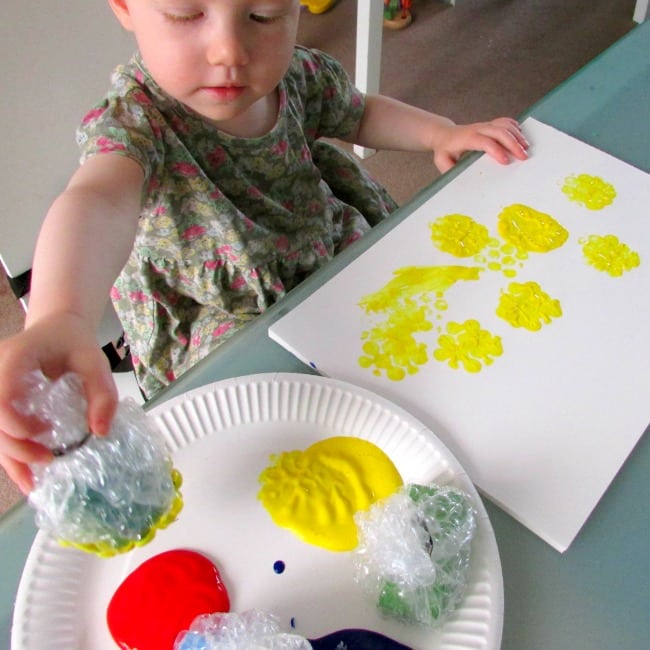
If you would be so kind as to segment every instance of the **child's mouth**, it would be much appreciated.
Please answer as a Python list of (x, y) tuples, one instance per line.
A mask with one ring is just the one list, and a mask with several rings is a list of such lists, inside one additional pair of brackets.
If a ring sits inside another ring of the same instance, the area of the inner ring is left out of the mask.
[(241, 96), (245, 89), (245, 86), (211, 86), (203, 88), (204, 91), (217, 100), (224, 102), (230, 102), (235, 100)]

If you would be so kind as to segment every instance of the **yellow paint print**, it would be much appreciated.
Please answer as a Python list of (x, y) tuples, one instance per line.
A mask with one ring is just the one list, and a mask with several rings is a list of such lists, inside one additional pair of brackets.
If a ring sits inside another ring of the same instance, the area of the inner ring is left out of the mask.
[(358, 361), (362, 368), (373, 368), (374, 375), (381, 376), (382, 372), (386, 373), (387, 378), (393, 381), (401, 381), (408, 374), (416, 374), (420, 366), (427, 364), (428, 356), (425, 344), (417, 341), (414, 334), (432, 329), (432, 323), (428, 320), (426, 307), (419, 305), (412, 299), (407, 299), (396, 308), (390, 312), (387, 320), (361, 335), (365, 341), (362, 346), (362, 355)]
[(405, 299), (424, 294), (431, 294), (441, 297), (444, 292), (460, 280), (478, 280), (481, 269), (477, 267), (453, 266), (414, 266), (397, 269), (393, 272), (394, 278), (378, 291), (363, 297), (359, 304), (367, 313), (384, 312), (394, 309), (397, 304)]
[(560, 247), (566, 242), (569, 233), (559, 222), (549, 215), (522, 204), (515, 204), (505, 207), (498, 216), (498, 230), (503, 239), (511, 244), (518, 250), (539, 253), (545, 253)]
[(591, 210), (599, 210), (611, 204), (617, 195), (614, 186), (599, 177), (586, 174), (580, 174), (569, 176), (565, 179), (562, 191), (570, 200), (579, 204)]
[(516, 328), (521, 327), (533, 331), (541, 330), (542, 325), (550, 323), (553, 318), (558, 318), (563, 314), (559, 300), (552, 298), (542, 290), (539, 284), (533, 281), (525, 283), (511, 283), (506, 291), (502, 292), (496, 314)]
[(506, 277), (513, 278), (516, 274), (515, 265), (526, 259), (528, 254), (524, 251), (520, 251), (510, 244), (504, 244), (494, 237), (490, 237), (488, 229), (469, 216), (460, 214), (449, 214), (438, 219), (430, 225), (431, 239), (439, 250), (460, 258), (473, 257), (474, 261), (482, 265), (490, 271), (500, 271)]
[(583, 253), (588, 263), (599, 271), (605, 272), (614, 277), (621, 277), (625, 271), (629, 271), (636, 267), (640, 266), (640, 257), (638, 253), (630, 249), (628, 245), (622, 242), (613, 234), (603, 236), (593, 235), (579, 241), (583, 246)]
[(438, 339), (438, 348), (434, 351), (433, 355), (436, 360), (447, 363), (451, 368), (456, 369), (462, 368), (468, 372), (477, 373), (486, 365), (490, 365), (493, 361), (493, 357), (501, 356), (503, 352), (501, 338), (482, 329), (478, 321), (471, 319), (463, 323), (451, 322), (447, 324), (447, 334), (441, 335)]
[(392, 381), (402, 381), (406, 376), (418, 373), (419, 367), (428, 362), (427, 346), (414, 338), (417, 333), (429, 331), (433, 326), (428, 316), (433, 309), (443, 311), (448, 308), (444, 293), (459, 280), (479, 280), (481, 268), (460, 266), (432, 266), (428, 267), (404, 267), (393, 272), (394, 278), (378, 291), (363, 297), (359, 304), (368, 314), (383, 313), (387, 315), (387, 320), (362, 333), (362, 354), (358, 360), (359, 366), (372, 370), (376, 376), (384, 375)]
[(480, 264), (484, 264), (489, 271), (500, 272), (506, 277), (511, 278), (515, 277), (517, 272), (515, 268), (516, 264), (520, 266), (528, 257), (528, 252), (519, 250), (510, 243), (502, 243), (498, 239), (492, 238), (488, 242), (487, 249), (474, 257), (474, 261)]
[(435, 245), (442, 251), (461, 258), (470, 257), (479, 253), (487, 244), (489, 240), (489, 233), (487, 228), (470, 217), (462, 214), (450, 214), (438, 219), (430, 225), (431, 238)]

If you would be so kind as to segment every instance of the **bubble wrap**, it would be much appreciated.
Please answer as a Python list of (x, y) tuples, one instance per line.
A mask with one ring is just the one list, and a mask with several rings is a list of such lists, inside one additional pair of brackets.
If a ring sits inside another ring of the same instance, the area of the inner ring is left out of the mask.
[(259, 610), (249, 610), (242, 613), (217, 613), (200, 615), (192, 623), (189, 630), (181, 633), (174, 644), (174, 650), (311, 650), (312, 646), (308, 640), (300, 636), (282, 632), (276, 617)]
[(28, 377), (29, 396), (25, 402), (15, 406), (25, 414), (37, 416), (49, 425), (49, 430), (35, 438), (59, 454), (50, 464), (32, 464), (35, 486), (29, 496), (29, 501), (36, 511), (36, 522), (39, 528), (51, 532), (61, 542), (104, 557), (127, 551), (151, 540), (157, 530), (174, 521), (182, 506), (180, 474), (173, 468), (161, 436), (151, 428), (145, 412), (131, 399), (119, 402), (110, 433), (104, 437), (87, 434), (86, 405), (80, 377), (68, 374), (53, 382), (37, 372)]
[(406, 621), (435, 627), (445, 620), (462, 602), (467, 585), (472, 541), (476, 526), (476, 514), (466, 494), (452, 487), (408, 485), (390, 497), (374, 504), (369, 510), (357, 513), (355, 520), (359, 529), (360, 542), (355, 552), (356, 580), (384, 614)]

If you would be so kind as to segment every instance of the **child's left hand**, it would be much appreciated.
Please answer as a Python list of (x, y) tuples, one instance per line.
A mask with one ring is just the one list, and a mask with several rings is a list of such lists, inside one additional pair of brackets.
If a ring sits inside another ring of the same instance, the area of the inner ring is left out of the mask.
[(437, 137), (436, 146), (434, 150), (434, 164), (443, 173), (452, 168), (464, 153), (471, 151), (483, 151), (502, 164), (507, 164), (512, 157), (522, 161), (527, 159), (527, 149), (529, 145), (522, 133), (521, 128), (516, 120), (504, 117), (495, 119), (491, 121), (462, 125), (450, 125), (443, 127)]

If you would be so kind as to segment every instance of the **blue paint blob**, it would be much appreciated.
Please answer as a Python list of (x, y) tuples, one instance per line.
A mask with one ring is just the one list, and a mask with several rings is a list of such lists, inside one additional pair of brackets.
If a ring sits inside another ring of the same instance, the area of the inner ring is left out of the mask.
[(315, 370), (317, 370), (317, 367), (315, 363), (311, 361), (309, 363), (310, 367), (311, 367)]
[(291, 628), (294, 629), (295, 629), (296, 625), (295, 617), (291, 617), (290, 622)]
[(348, 650), (413, 650), (413, 649), (379, 633), (360, 629), (346, 629), (337, 631), (316, 639), (309, 639), (314, 650), (336, 650), (341, 647), (345, 647)]
[(284, 572), (285, 568), (285, 563), (281, 560), (277, 560), (273, 565), (273, 569), (276, 574), (281, 574)]

